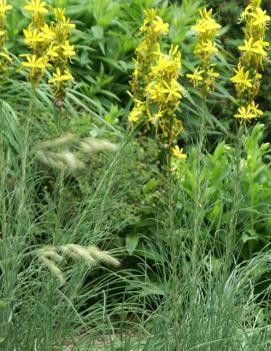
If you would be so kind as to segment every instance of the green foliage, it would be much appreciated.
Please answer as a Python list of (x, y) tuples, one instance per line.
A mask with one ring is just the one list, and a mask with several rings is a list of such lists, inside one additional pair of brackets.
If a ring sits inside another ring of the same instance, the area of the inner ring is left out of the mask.
[[(236, 241), (236, 245), (241, 245), (242, 250), (241, 255), (237, 259), (250, 259), (257, 252), (262, 250), (270, 241), (270, 214), (271, 208), (268, 200), (271, 195), (270, 191), (271, 177), (269, 159), (271, 149), (269, 143), (262, 143), (264, 125), (258, 123), (252, 130), (242, 137), (241, 143), (243, 146), (241, 158), (237, 161), (239, 164), (240, 172), (237, 180), (234, 168), (234, 164), (236, 160), (236, 153), (235, 148), (224, 141), (220, 142), (212, 153), (206, 153), (202, 159), (202, 166), (200, 175), (201, 201), (203, 208), (204, 217), (202, 220), (208, 227), (213, 236), (210, 245), (215, 249), (217, 239), (225, 248), (227, 233), (227, 228), (232, 214), (231, 210), (233, 205), (233, 181), (238, 182), (240, 190), (236, 226), (242, 234)], [(180, 183), (187, 197), (188, 201), (193, 202), (198, 185), (197, 178), (198, 176), (195, 170), (197, 166), (197, 148), (191, 150), (189, 160), (180, 171)]]

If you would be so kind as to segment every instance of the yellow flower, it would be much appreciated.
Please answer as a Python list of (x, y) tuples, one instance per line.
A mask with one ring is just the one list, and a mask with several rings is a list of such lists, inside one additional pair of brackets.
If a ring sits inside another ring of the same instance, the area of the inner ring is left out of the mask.
[(4, 17), (6, 12), (7, 12), (7, 11), (12, 9), (12, 6), (11, 5), (7, 5), (6, 0), (0, 0), (0, 17)]
[(71, 23), (70, 24), (70, 19), (65, 17), (65, 10), (59, 8), (55, 8), (54, 11), (56, 22), (55, 31), (56, 35), (67, 37), (71, 32), (71, 30), (75, 28), (75, 24)]
[(180, 68), (181, 68), (181, 60), (180, 62), (181, 57), (179, 52), (178, 51), (178, 46), (176, 47), (172, 47), (169, 52), (168, 55), (157, 52), (156, 54), (158, 58), (157, 57), (157, 62), (155, 66), (152, 67), (152, 72), (150, 73), (154, 76), (158, 76), (160, 74), (165, 74), (165, 72), (169, 75), (176, 75), (178, 76)]
[(48, 82), (49, 84), (53, 84), (56, 85), (59, 89), (63, 82), (69, 81), (71, 81), (74, 79), (72, 75), (68, 69), (65, 69), (64, 73), (63, 71), (62, 73), (59, 67), (58, 67), (56, 71), (53, 75), (51, 79), (50, 78)]
[(43, 37), (44, 42), (47, 43), (52, 43), (55, 39), (55, 33), (51, 27), (47, 24), (46, 23), (42, 26), (41, 30), (41, 34)]
[(54, 11), (55, 18), (59, 21), (65, 21), (65, 10), (61, 8), (55, 8)]
[(196, 54), (204, 56), (205, 60), (206, 59), (210, 56), (218, 52), (218, 49), (216, 48), (216, 44), (210, 40), (207, 40), (207, 41), (199, 43), (195, 51)]
[(251, 12), (252, 13), (254, 9), (254, 5), (253, 4), (249, 4), (241, 14), (240, 17), (240, 22), (244, 20), (247, 20), (248, 17), (251, 16)]
[(41, 16), (45, 15), (48, 11), (46, 7), (46, 3), (44, 1), (40, 0), (31, 0), (25, 5), (24, 9), (29, 12), (33, 14), (33, 16)]
[(140, 101), (136, 99), (135, 101), (135, 105), (130, 113), (128, 117), (128, 120), (135, 123), (140, 121), (141, 120), (144, 108), (144, 104)]
[(249, 4), (246, 8), (242, 13), (240, 17), (240, 21), (246, 20), (251, 26), (259, 27), (261, 29), (266, 29), (268, 22), (270, 22), (270, 16), (267, 15), (265, 11), (260, 8), (257, 4)]
[(165, 95), (165, 101), (163, 102), (167, 103), (173, 100), (178, 100), (182, 98), (181, 91), (181, 87), (179, 83), (177, 81), (173, 80), (172, 81), (168, 83), (165, 81), (164, 80), (164, 85), (161, 91), (161, 93)]
[(169, 29), (169, 25), (166, 23), (164, 23), (161, 17), (157, 15), (157, 10), (155, 9), (148, 9), (144, 11), (144, 13), (145, 19), (143, 25), (140, 29), (141, 32), (144, 33), (148, 31), (151, 35), (151, 32), (153, 36), (159, 36), (163, 34), (167, 34), (167, 33)]
[(28, 28), (23, 30), (24, 36), (24, 40), (26, 45), (34, 49), (34, 51), (37, 47), (37, 45), (43, 42), (44, 42), (44, 37), (42, 33), (36, 29), (33, 29), (31, 25)]
[(181, 159), (186, 159), (187, 157), (187, 155), (183, 153), (183, 149), (180, 149), (178, 145), (177, 145), (171, 149), (172, 153), (176, 158)]
[(164, 81), (157, 84), (157, 82), (152, 82), (146, 87), (146, 91), (149, 95), (151, 100), (156, 101), (160, 104), (166, 104), (173, 100), (177, 99), (177, 100), (181, 98), (182, 97), (181, 92), (181, 87), (179, 83), (175, 81), (171, 81), (169, 85), (166, 81)]
[(211, 78), (218, 78), (220, 76), (218, 72), (215, 72), (213, 67), (212, 66), (214, 65), (210, 65), (210, 66), (207, 71), (207, 75)]
[(263, 111), (259, 109), (259, 105), (254, 102), (256, 101), (252, 101), (248, 106), (253, 113), (258, 117), (263, 115)]
[(54, 62), (56, 58), (60, 57), (59, 56), (58, 52), (59, 50), (59, 48), (53, 44), (52, 43), (47, 51), (47, 56), (49, 57), (50, 61)]
[(36, 55), (27, 54), (25, 55), (20, 55), (24, 57), (25, 57), (27, 61), (22, 62), (22, 67), (29, 68), (31, 69), (30, 73), (30, 77), (33, 78), (36, 76), (40, 76), (46, 68), (50, 66), (48, 63), (47, 58), (42, 57), (38, 58), (37, 57)]
[(199, 82), (203, 81), (203, 78), (204, 70), (200, 69), (200, 67), (197, 67), (194, 72), (193, 74), (186, 74), (187, 78), (189, 78), (193, 83), (194, 87), (198, 86)]
[(72, 57), (76, 55), (74, 46), (69, 44), (68, 40), (67, 42), (66, 40), (65, 42), (61, 47), (63, 51), (64, 56), (70, 59)]
[(153, 21), (153, 28), (154, 32), (161, 33), (161, 34), (165, 34), (167, 33), (169, 29), (169, 25), (168, 23), (164, 23), (161, 17), (158, 16), (157, 15)]
[(252, 24), (253, 26), (258, 27), (263, 27), (265, 30), (267, 26), (267, 25), (270, 21), (270, 15), (269, 17), (266, 13), (266, 9), (264, 12), (260, 7), (257, 7), (254, 12), (251, 13), (252, 19), (253, 17)]
[(246, 106), (242, 106), (238, 108), (238, 113), (233, 116), (236, 118), (238, 118), (247, 120), (252, 119), (257, 117), (253, 111)]
[(269, 43), (265, 41), (260, 40), (254, 41), (253, 38), (249, 38), (249, 40), (244, 40), (244, 45), (242, 45), (238, 47), (240, 51), (244, 51), (246, 55), (250, 58), (253, 56), (251, 55), (259, 55), (263, 57), (266, 57), (267, 55), (267, 51), (266, 53), (265, 48), (269, 46)]
[(144, 10), (144, 20), (143, 24), (140, 29), (141, 32), (145, 32), (149, 27), (149, 26), (153, 20), (154, 20), (157, 15), (157, 10), (152, 8), (150, 9)]
[(236, 74), (230, 80), (236, 84), (236, 88), (238, 92), (238, 93), (242, 93), (249, 88), (252, 88), (252, 82), (250, 78), (249, 80), (249, 71), (245, 71), (245, 67), (244, 67), (239, 63), (236, 70), (235, 68), (234, 71)]
[(205, 8), (201, 10), (200, 9), (200, 13), (201, 19), (197, 21), (196, 25), (191, 29), (195, 30), (200, 36), (204, 36), (208, 37), (211, 36), (215, 36), (217, 32), (221, 27), (212, 17), (211, 18), (213, 10), (211, 8), (209, 11)]
[(0, 57), (4, 58), (6, 60), (11, 63), (12, 61), (12, 60), (9, 53), (6, 48), (3, 48), (1, 52), (0, 53)]
[(245, 120), (255, 119), (256, 118), (264, 114), (263, 113), (258, 107), (260, 107), (259, 106), (255, 104), (254, 100), (252, 103), (247, 105), (248, 106), (242, 106), (238, 108), (238, 113), (234, 115), (235, 118), (239, 118)]

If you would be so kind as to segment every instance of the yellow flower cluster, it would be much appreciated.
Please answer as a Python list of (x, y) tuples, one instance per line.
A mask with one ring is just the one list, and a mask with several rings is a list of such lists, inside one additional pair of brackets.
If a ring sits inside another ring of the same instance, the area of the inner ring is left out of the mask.
[(64, 10), (59, 8), (54, 9), (54, 14), (55, 20), (48, 25), (45, 18), (46, 14), (49, 12), (45, 2), (41, 0), (32, 0), (23, 8), (32, 14), (32, 20), (28, 28), (24, 30), (25, 44), (32, 50), (31, 54), (22, 55), (27, 59), (22, 64), (23, 67), (30, 68), (29, 79), (38, 82), (41, 80), (44, 75), (46, 69), (53, 68), (52, 78), (48, 80), (50, 84), (54, 85), (55, 89), (55, 94), (58, 99), (63, 97), (65, 85), (66, 82), (73, 80), (73, 76), (68, 68), (68, 64), (70, 60), (75, 54), (74, 46), (69, 44), (69, 37), (73, 28), (75, 28), (75, 25), (70, 23), (70, 20), (65, 17)]
[[(145, 88), (149, 81), (149, 74), (151, 70), (152, 65), (160, 51), (160, 40), (163, 35), (167, 34), (169, 28), (168, 24), (164, 23), (161, 17), (157, 16), (157, 11), (154, 9), (149, 9), (144, 11), (145, 19), (143, 25), (140, 29), (140, 31), (143, 35), (143, 39), (142, 41), (136, 50), (136, 58), (134, 61), (135, 67), (132, 81), (130, 82), (131, 86), (131, 90), (134, 98), (139, 100), (143, 100), (145, 95)], [(130, 115), (129, 119), (134, 122), (138, 122), (140, 118), (140, 114), (138, 113), (140, 108), (140, 103), (137, 101), (135, 111)]]
[(49, 81), (49, 84), (53, 84), (55, 88), (55, 94), (57, 101), (62, 101), (64, 97), (64, 93), (66, 82), (73, 80), (73, 77), (68, 67), (68, 65), (73, 56), (75, 56), (75, 50), (74, 46), (69, 43), (69, 39), (71, 32), (75, 27), (75, 25), (69, 22), (71, 21), (65, 17), (65, 13), (63, 9), (57, 8), (54, 11), (55, 17), (55, 21), (52, 28), (54, 34), (54, 38), (50, 54), (48, 54), (52, 57), (51, 61), (54, 63), (55, 71), (52, 77)]
[(1, 72), (5, 72), (7, 70), (8, 66), (11, 62), (11, 58), (9, 53), (5, 47), (5, 43), (7, 39), (6, 22), (6, 13), (7, 11), (12, 9), (12, 6), (7, 4), (5, 0), (0, 0), (0, 70)]
[[(145, 18), (144, 23), (140, 30), (144, 36), (143, 40), (140, 44), (136, 51), (135, 69), (131, 83), (132, 91), (131, 95), (134, 100), (134, 106), (128, 117), (130, 122), (145, 124), (154, 129), (160, 141), (172, 147), (177, 137), (183, 129), (181, 121), (176, 118), (175, 112), (180, 102), (182, 88), (178, 82), (181, 66), (181, 56), (178, 47), (172, 47), (167, 54), (162, 52), (160, 46), (160, 40), (162, 35), (167, 33), (169, 29), (169, 25), (163, 22), (154, 9), (145, 10)], [(180, 149), (178, 155), (182, 155)]]
[(270, 17), (266, 13), (261, 7), (261, 0), (251, 0), (251, 2), (242, 13), (240, 17), (240, 21), (245, 23), (244, 33), (245, 33), (244, 44), (238, 47), (242, 54), (240, 58), (237, 67), (234, 69), (235, 75), (230, 79), (235, 85), (240, 105), (237, 112), (233, 117), (245, 120), (255, 119), (264, 113), (259, 108), (258, 104), (255, 103), (255, 99), (258, 94), (261, 83), (262, 74), (260, 72), (263, 68), (263, 62), (267, 55), (266, 49), (268, 48), (269, 44), (265, 39), (265, 35), (267, 26), (270, 21)]
[(22, 64), (22, 67), (28, 68), (30, 70), (29, 75), (29, 79), (35, 81), (39, 82), (42, 78), (44, 74), (46, 68), (50, 68), (49, 58), (47, 52), (51, 42), (51, 32), (49, 27), (45, 22), (45, 16), (48, 12), (46, 5), (46, 3), (41, 0), (32, 0), (25, 5), (24, 9), (32, 15), (32, 20), (27, 29), (24, 30), (25, 44), (32, 50), (31, 54), (20, 55), (26, 59)]
[(177, 137), (183, 129), (181, 121), (176, 118), (175, 112), (180, 103), (182, 89), (180, 84), (178, 82), (181, 66), (181, 56), (178, 47), (172, 47), (167, 55), (160, 52), (157, 56), (157, 62), (153, 65), (149, 74), (149, 82), (145, 89), (146, 95), (145, 105), (146, 107), (146, 113), (149, 123), (155, 127), (156, 132), (160, 137), (161, 140), (171, 146), (173, 144)]
[(212, 18), (212, 8), (208, 11), (205, 7), (204, 9), (200, 10), (200, 18), (197, 22), (193, 29), (196, 33), (197, 39), (197, 44), (194, 53), (199, 56), (200, 60), (200, 64), (195, 70), (193, 74), (187, 74), (187, 76), (193, 83), (195, 87), (199, 86), (202, 90), (203, 94), (206, 95), (210, 90), (214, 88), (215, 79), (220, 75), (215, 71), (215, 64), (211, 62), (211, 57), (219, 51), (216, 46), (215, 39), (221, 26)]

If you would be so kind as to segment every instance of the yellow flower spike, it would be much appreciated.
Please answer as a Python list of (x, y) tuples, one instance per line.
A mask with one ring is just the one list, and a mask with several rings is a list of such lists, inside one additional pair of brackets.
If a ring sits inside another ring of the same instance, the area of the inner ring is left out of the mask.
[[(132, 81), (130, 82), (132, 94), (135, 97), (133, 98), (143, 102), (146, 99), (145, 94), (145, 90), (151, 79), (150, 73), (155, 65), (159, 71), (161, 68), (161, 63), (159, 66), (152, 64), (159, 60), (161, 54), (160, 43), (161, 38), (169, 26), (163, 22), (157, 15), (157, 9), (148, 9), (144, 11), (144, 22), (139, 31), (143, 34), (143, 38), (141, 42), (138, 46), (135, 51), (136, 55), (136, 59), (134, 61), (135, 66)], [(147, 116), (148, 112), (144, 114), (141, 114), (141, 116)]]
[(71, 73), (68, 68), (68, 65), (72, 57), (76, 55), (75, 47), (69, 43), (69, 39), (72, 29), (75, 28), (75, 24), (70, 23), (70, 19), (65, 17), (65, 10), (60, 8), (54, 8), (54, 14), (55, 18), (54, 21), (48, 30), (52, 32), (53, 39), (52, 43), (48, 49), (47, 54), (54, 65), (55, 68), (52, 77), (48, 83), (54, 86), (54, 94), (57, 102), (60, 107), (65, 96), (65, 89), (68, 82), (73, 80), (73, 77)]
[(47, 54), (47, 51), (50, 46), (53, 39), (48, 26), (45, 21), (45, 17), (48, 12), (48, 10), (46, 2), (41, 0), (29, 0), (24, 7), (24, 10), (30, 13), (32, 17), (31, 23), (29, 24), (28, 28), (23, 30), (24, 36), (24, 41), (26, 46), (31, 49), (31, 53), (24, 55), (20, 55), (26, 57), (26, 61), (22, 63), (21, 68), (31, 68), (28, 76), (29, 80), (36, 80), (36, 83), (40, 82), (44, 74), (46, 69), (51, 67), (50, 62), (49, 64), (50, 59)]
[(6, 72), (11, 62), (12, 61), (9, 53), (5, 47), (4, 48), (7, 39), (6, 20), (6, 12), (12, 9), (11, 5), (7, 4), (6, 0), (0, 0), (0, 72)]
[(234, 69), (235, 74), (231, 79), (235, 86), (238, 97), (239, 97), (241, 106), (238, 108), (238, 112), (233, 117), (238, 118), (245, 120), (253, 119), (261, 116), (263, 113), (255, 102), (255, 99), (258, 94), (260, 88), (262, 76), (260, 72), (263, 68), (263, 63), (267, 56), (267, 49), (269, 46), (269, 42), (265, 41), (266, 29), (271, 19), (261, 7), (261, 0), (251, 0), (250, 3), (241, 14), (240, 18), (240, 22), (245, 22), (244, 32), (245, 36), (243, 44), (238, 47), (242, 55), (241, 55), (236, 69)]
[(205, 8), (199, 11), (200, 17), (201, 17), (197, 22), (192, 28), (196, 33), (197, 42), (196, 47), (194, 53), (199, 57), (200, 61), (199, 65), (193, 73), (189, 73), (185, 76), (190, 79), (194, 86), (200, 90), (202, 97), (206, 97), (209, 92), (215, 88), (215, 81), (219, 74), (215, 70), (215, 65), (212, 61), (212, 57), (219, 51), (216, 46), (215, 39), (221, 26), (218, 24), (212, 16), (214, 14), (212, 9), (208, 10)]
[(141, 123), (148, 131), (151, 127), (155, 133), (157, 138), (164, 144), (172, 145), (182, 130), (182, 126), (181, 121), (177, 119), (175, 112), (179, 104), (182, 97), (182, 87), (178, 82), (181, 66), (181, 57), (178, 46), (172, 46), (166, 55), (161, 50), (160, 45), (161, 37), (169, 31), (169, 25), (163, 22), (162, 18), (157, 15), (157, 11), (153, 9), (149, 9), (144, 12), (145, 16), (144, 22), (140, 30), (143, 35), (143, 39), (135, 51), (136, 57), (133, 78), (131, 82), (132, 93), (128, 94), (134, 99), (134, 106), (128, 117), (129, 121), (135, 123)]

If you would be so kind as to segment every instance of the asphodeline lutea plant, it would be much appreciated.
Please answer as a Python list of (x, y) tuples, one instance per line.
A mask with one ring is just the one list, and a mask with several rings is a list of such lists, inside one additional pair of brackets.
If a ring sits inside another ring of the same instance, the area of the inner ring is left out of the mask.
[(41, 0), (32, 0), (27, 2), (23, 9), (32, 15), (32, 19), (27, 29), (24, 29), (24, 39), (26, 46), (31, 49), (31, 53), (20, 55), (26, 59), (22, 63), (22, 68), (25, 68), (29, 70), (29, 74), (28, 76), (29, 80), (37, 85), (41, 80), (44, 76), (45, 70), (51, 67), (50, 58), (48, 54), (48, 50), (54, 37), (54, 34), (46, 23), (45, 18), (46, 14), (49, 12), (47, 6), (45, 2)]
[(184, 158), (186, 157), (176, 145), (178, 136), (182, 132), (183, 128), (181, 121), (176, 117), (176, 110), (180, 103), (182, 96), (182, 88), (178, 81), (181, 68), (181, 56), (178, 47), (171, 47), (168, 53), (163, 53), (160, 46), (162, 35), (166, 35), (169, 29), (169, 25), (163, 22), (162, 18), (157, 15), (157, 10), (153, 9), (145, 10), (145, 19), (140, 31), (143, 35), (143, 39), (136, 50), (135, 69), (131, 83), (132, 93), (130, 93), (134, 101), (134, 106), (128, 117), (129, 121), (138, 124), (146, 126), (147, 130), (152, 129), (161, 144), (172, 151), (172, 155), (179, 158)]
[(140, 31), (143, 35), (143, 39), (136, 50), (136, 58), (134, 61), (135, 66), (132, 81), (130, 82), (131, 86), (131, 94), (134, 100), (134, 107), (129, 116), (129, 121), (131, 122), (140, 123), (147, 120), (143, 112), (144, 108), (144, 104), (143, 102), (146, 98), (146, 87), (150, 80), (149, 74), (151, 73), (152, 66), (160, 52), (160, 41), (162, 36), (167, 34), (169, 29), (169, 25), (163, 22), (162, 18), (157, 15), (157, 9), (149, 9), (144, 11), (145, 18), (143, 24), (140, 29)]
[(261, 0), (251, 0), (250, 3), (241, 14), (240, 18), (240, 22), (245, 22), (245, 26), (244, 30), (245, 36), (243, 44), (238, 47), (241, 53), (239, 61), (236, 68), (234, 69), (235, 75), (230, 79), (235, 85), (237, 94), (239, 107), (237, 113), (233, 116), (242, 120), (250, 120), (261, 116), (263, 112), (255, 101), (259, 91), (261, 83), (263, 68), (263, 63), (267, 56), (267, 48), (269, 47), (269, 43), (265, 40), (267, 27), (271, 19), (261, 7)]
[(7, 4), (6, 0), (0, 0), (0, 72), (4, 73), (8, 69), (9, 65), (12, 61), (12, 60), (8, 51), (5, 47), (6, 40), (7, 40), (6, 19), (6, 15), (7, 11), (11, 10), (12, 6), (8, 4)]
[(51, 49), (51, 61), (54, 67), (54, 71), (51, 79), (49, 79), (49, 84), (51, 84), (54, 88), (55, 101), (57, 106), (61, 106), (63, 102), (65, 95), (65, 91), (68, 83), (73, 80), (72, 74), (68, 66), (70, 61), (75, 54), (75, 47), (69, 43), (71, 31), (75, 28), (74, 24), (70, 23), (70, 20), (65, 17), (64, 9), (57, 8), (54, 9), (55, 21), (52, 26), (52, 30), (54, 34), (54, 38), (53, 43)]
[(22, 63), (22, 67), (29, 69), (29, 80), (38, 84), (44, 76), (46, 70), (52, 71), (52, 76), (47, 82), (54, 87), (55, 102), (57, 106), (61, 106), (65, 95), (65, 90), (67, 83), (73, 80), (73, 77), (68, 66), (71, 59), (75, 54), (75, 47), (69, 43), (69, 39), (72, 29), (76, 27), (65, 16), (64, 9), (58, 8), (54, 8), (54, 20), (48, 24), (46, 21), (46, 15), (49, 13), (49, 9), (44, 1), (40, 0), (30, 0), (23, 9), (32, 14), (32, 19), (27, 29), (24, 30), (24, 40), (26, 45), (31, 49), (32, 53), (21, 55), (27, 59)]
[(212, 61), (215, 55), (218, 51), (215, 40), (221, 27), (212, 16), (213, 12), (213, 9), (208, 10), (205, 8), (199, 11), (200, 15), (200, 18), (192, 28), (195, 31), (197, 39), (196, 47), (194, 53), (200, 58), (200, 62), (193, 73), (186, 74), (187, 76), (193, 83), (194, 87), (197, 87), (205, 98), (209, 92), (214, 89), (215, 79), (220, 76), (215, 70), (215, 63)]
[(177, 117), (175, 112), (180, 103), (180, 99), (182, 98), (182, 87), (178, 82), (181, 66), (181, 56), (177, 46), (171, 48), (167, 54), (160, 52), (155, 63), (151, 68), (149, 76), (149, 82), (145, 89), (146, 95), (146, 110), (148, 121), (155, 129), (157, 134), (162, 142), (166, 143), (170, 146), (172, 146), (178, 136), (183, 129), (181, 121)]

